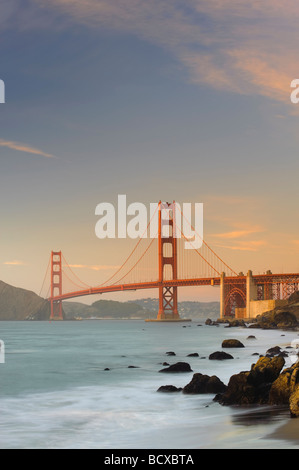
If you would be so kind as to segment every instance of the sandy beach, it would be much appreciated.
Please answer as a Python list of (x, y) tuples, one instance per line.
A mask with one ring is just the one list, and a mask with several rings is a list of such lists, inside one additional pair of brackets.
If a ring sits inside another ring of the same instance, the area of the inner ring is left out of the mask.
[(285, 440), (293, 443), (294, 444), (298, 444), (299, 447), (299, 419), (294, 418), (290, 418), (285, 424), (280, 427), (269, 436), (270, 438), (274, 439)]

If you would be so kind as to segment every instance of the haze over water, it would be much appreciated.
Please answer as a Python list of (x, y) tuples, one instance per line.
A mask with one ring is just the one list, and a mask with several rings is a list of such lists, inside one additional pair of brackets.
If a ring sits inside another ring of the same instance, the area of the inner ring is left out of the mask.
[[(218, 376), (226, 385), (232, 374), (248, 369), (258, 358), (253, 353), (265, 354), (267, 349), (276, 345), (287, 347), (295, 337), (293, 332), (255, 330), (206, 326), (199, 327), (197, 321), (187, 324), (158, 324), (139, 321), (104, 321), (55, 322), (1, 322), (1, 337), (6, 347), (5, 364), (0, 364), (1, 381), (0, 390), (0, 448), (95, 448), (112, 449), (163, 448), (168, 449), (225, 448), (255, 448), (292, 447), (291, 443), (265, 437), (290, 418), (288, 410), (266, 407), (224, 407), (213, 401), (214, 395), (185, 395), (181, 393), (166, 394), (155, 392), (162, 385), (171, 384), (181, 387), (189, 383), (195, 372)], [(224, 338), (236, 338), (242, 341), (246, 348), (230, 350), (235, 360), (221, 361), (212, 361), (208, 359), (209, 354), (220, 349)], [(187, 361), (194, 372), (177, 374), (160, 374), (164, 360), (170, 364), (180, 361)], [(175, 351), (176, 357), (168, 357), (166, 351)], [(200, 357), (185, 357), (197, 351)], [(246, 339), (251, 334), (255, 334), (256, 340)], [(287, 357), (286, 366), (291, 364)]]

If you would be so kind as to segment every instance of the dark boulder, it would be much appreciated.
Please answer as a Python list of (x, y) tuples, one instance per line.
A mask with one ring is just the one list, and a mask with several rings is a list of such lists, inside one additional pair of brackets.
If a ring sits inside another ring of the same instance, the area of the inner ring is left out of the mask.
[(234, 359), (233, 356), (225, 352), (221, 351), (217, 351), (209, 355), (209, 359), (212, 360), (221, 360)]
[(276, 347), (273, 347), (267, 350), (266, 353), (269, 356), (274, 357), (275, 355), (279, 355), (281, 352), (281, 348), (278, 346), (274, 346)]
[(246, 327), (246, 323), (241, 319), (229, 319), (228, 322), (228, 326), (227, 324), (226, 328), (235, 327)]
[(157, 392), (170, 393), (176, 392), (180, 392), (182, 389), (181, 387), (179, 388), (172, 385), (165, 385), (158, 388)]
[(178, 362), (164, 369), (162, 369), (158, 372), (170, 373), (181, 372), (192, 372), (192, 370), (189, 364), (185, 362)]
[(289, 310), (290, 307), (287, 306), (285, 309), (277, 308), (261, 315), (256, 318), (256, 322), (248, 327), (252, 328), (271, 329), (294, 330), (298, 328), (298, 323), (296, 315)]
[(243, 348), (245, 347), (243, 343), (236, 339), (224, 339), (222, 343), (222, 348)]
[(226, 390), (226, 386), (220, 380), (218, 377), (205, 375), (199, 373), (195, 373), (190, 383), (186, 385), (183, 389), (183, 394), (193, 394), (218, 393), (222, 393)]
[(199, 354), (197, 353), (191, 353), (186, 356), (188, 357), (199, 357)]
[(219, 326), (219, 323), (216, 321), (214, 321), (209, 318), (205, 321), (205, 325), (212, 326)]

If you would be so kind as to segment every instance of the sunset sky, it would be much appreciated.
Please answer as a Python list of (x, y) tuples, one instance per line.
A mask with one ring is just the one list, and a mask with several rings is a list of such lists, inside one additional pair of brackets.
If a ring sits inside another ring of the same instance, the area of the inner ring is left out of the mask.
[[(134, 245), (131, 240), (99, 240), (95, 235), (95, 208), (101, 201), (116, 204), (119, 193), (127, 195), (128, 203), (136, 201), (147, 204), (161, 200), (184, 202), (202, 202), (204, 206), (204, 239), (235, 271), (272, 272), (299, 272), (299, 228), (298, 205), (299, 181), (299, 106), (290, 102), (291, 81), (299, 76), (299, 0), (251, 0), (54, 0), (2, 0), (0, 6), (0, 77), (6, 85), (6, 104), (0, 104), (0, 153), (1, 231), (0, 280), (39, 293), (51, 250), (60, 250), (82, 280), (93, 285), (103, 282), (126, 257)], [(218, 300), (218, 290), (197, 288), (181, 290), (179, 300)], [(117, 294), (104, 297), (118, 300), (154, 296), (157, 292), (139, 292), (132, 294)], [(81, 299), (89, 303), (97, 299)]]

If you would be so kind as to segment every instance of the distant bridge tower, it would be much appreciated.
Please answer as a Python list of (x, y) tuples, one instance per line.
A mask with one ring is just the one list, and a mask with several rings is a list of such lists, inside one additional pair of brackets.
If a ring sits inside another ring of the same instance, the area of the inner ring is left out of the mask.
[(168, 286), (164, 284), (169, 280), (177, 279), (177, 239), (175, 235), (175, 202), (171, 203), (163, 203), (159, 202), (158, 239), (159, 281), (160, 284), (159, 289), (159, 309), (157, 319), (161, 321), (166, 320), (181, 320), (178, 312), (177, 286)]
[(53, 300), (54, 297), (62, 295), (62, 256), (61, 252), (56, 252), (52, 251), (51, 254), (51, 301), (50, 299), (51, 307), (51, 311), (50, 320), (63, 320), (62, 305), (62, 300)]

